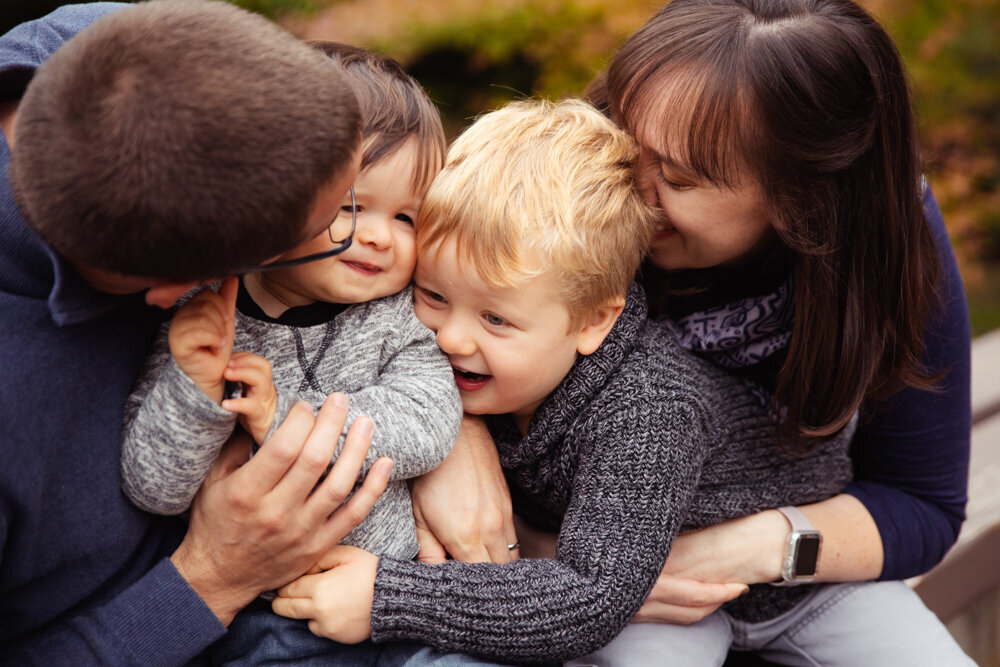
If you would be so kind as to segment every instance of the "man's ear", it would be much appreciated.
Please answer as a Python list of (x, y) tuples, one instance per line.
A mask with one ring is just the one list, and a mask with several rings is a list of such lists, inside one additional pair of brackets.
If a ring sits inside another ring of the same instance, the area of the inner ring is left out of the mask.
[(616, 297), (597, 309), (578, 333), (577, 352), (583, 355), (590, 355), (598, 349), (614, 325), (625, 306), (625, 297)]

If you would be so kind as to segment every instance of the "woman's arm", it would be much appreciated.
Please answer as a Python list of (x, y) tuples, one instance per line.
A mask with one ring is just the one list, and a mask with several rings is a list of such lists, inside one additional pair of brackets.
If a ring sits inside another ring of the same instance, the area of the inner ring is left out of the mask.
[(925, 572), (938, 563), (955, 541), (965, 516), (971, 431), (971, 338), (968, 309), (962, 282), (941, 214), (929, 188), (925, 189), (924, 211), (937, 245), (941, 271), (939, 290), (940, 305), (931, 315), (926, 328), (924, 362), (929, 372), (942, 374), (934, 391), (905, 388), (878, 409), (869, 423), (862, 423), (851, 448), (855, 467), (855, 480), (846, 490), (865, 506), (878, 528), (884, 552), (884, 564), (878, 578), (885, 580), (908, 578)]

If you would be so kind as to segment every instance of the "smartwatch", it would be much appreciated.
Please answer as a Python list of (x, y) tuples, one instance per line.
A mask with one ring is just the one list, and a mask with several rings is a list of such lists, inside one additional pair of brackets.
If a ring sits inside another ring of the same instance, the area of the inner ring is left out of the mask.
[(777, 508), (786, 518), (791, 527), (781, 568), (781, 579), (771, 583), (776, 586), (792, 586), (811, 582), (815, 580), (822, 541), (822, 534), (814, 528), (804, 513), (793, 506)]

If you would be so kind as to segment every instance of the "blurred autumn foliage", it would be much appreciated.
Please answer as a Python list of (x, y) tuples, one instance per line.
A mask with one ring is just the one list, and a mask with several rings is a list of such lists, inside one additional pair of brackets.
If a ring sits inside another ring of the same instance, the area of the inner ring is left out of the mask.
[[(314, 2), (312, 11), (279, 13), (277, 19), (294, 33), (307, 38), (339, 40), (357, 44), (395, 57), (425, 85), (441, 109), (450, 135), (455, 133), (475, 115), (514, 97), (537, 94), (553, 97), (580, 93), (625, 37), (647, 20), (659, 5), (652, 0), (462, 0), (423, 0), (417, 4), (398, 0), (332, 0), (298, 0)], [(860, 0), (862, 4), (886, 25), (899, 47), (911, 75), (928, 177), (945, 215), (969, 293), (976, 333), (1000, 326), (1000, 3), (995, 0)]]
[[(230, 0), (271, 17), (302, 38), (342, 40), (394, 56), (425, 85), (442, 112), (448, 132), (454, 136), (472, 117), (511, 98), (537, 94), (553, 97), (580, 93), (625, 37), (648, 19), (660, 4), (653, 0), (390, 0)], [(859, 0), (889, 28), (907, 64), (913, 86), (928, 177), (944, 213), (966, 283), (976, 332), (1000, 327), (1000, 3), (996, 0)], [(48, 0), (5, 0), (2, 24), (42, 15), (62, 2)]]

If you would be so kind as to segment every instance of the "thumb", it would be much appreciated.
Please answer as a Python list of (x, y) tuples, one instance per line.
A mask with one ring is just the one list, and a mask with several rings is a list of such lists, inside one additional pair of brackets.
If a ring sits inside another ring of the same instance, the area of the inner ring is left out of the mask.
[(219, 454), (209, 473), (209, 477), (216, 479), (226, 477), (249, 460), (252, 441), (250, 435), (241, 429), (236, 429), (233, 434), (225, 444)]

